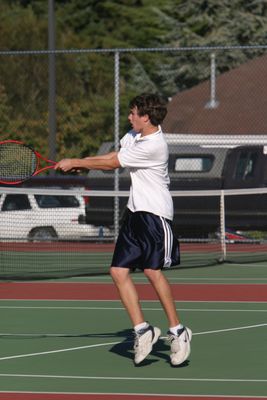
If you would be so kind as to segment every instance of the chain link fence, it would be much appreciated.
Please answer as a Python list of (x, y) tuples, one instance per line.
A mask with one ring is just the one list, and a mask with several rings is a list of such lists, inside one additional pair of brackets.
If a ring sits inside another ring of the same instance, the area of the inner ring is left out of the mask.
[[(267, 78), (267, 46), (231, 46), (223, 47), (124, 49), (99, 49), (40, 51), (0, 51), (0, 127), (2, 139), (20, 139), (33, 146), (45, 156), (59, 159), (63, 157), (81, 157), (118, 148), (120, 139), (128, 129), (128, 101), (137, 94), (146, 91), (159, 92), (168, 99), (168, 114), (163, 126), (170, 148), (170, 164), (171, 190), (211, 190), (252, 188), (266, 186), (267, 106), (266, 90)], [(104, 190), (129, 190), (129, 177), (126, 171), (107, 172), (93, 171), (89, 173), (88, 185), (91, 189)], [(98, 224), (113, 225), (116, 237), (122, 213), (122, 204), (116, 195), (108, 207), (109, 220), (100, 219), (105, 215), (104, 211), (97, 214)], [(92, 198), (88, 210), (98, 208), (102, 200)], [(50, 59), (53, 55), (55, 68), (51, 69)], [(204, 221), (197, 219), (198, 229)], [(191, 211), (185, 208), (184, 212), (187, 216)], [(92, 211), (88, 216), (93, 220), (94, 216)], [(114, 218), (110, 221), (111, 207)], [(232, 227), (237, 228), (236, 222)]]
[[(141, 91), (158, 91), (169, 99), (169, 112), (164, 127), (166, 133), (179, 134), (185, 142), (195, 144), (193, 134), (211, 137), (222, 135), (239, 135), (248, 136), (248, 141), (253, 141), (253, 136), (266, 135), (265, 94), (267, 60), (266, 55), (267, 46), (240, 47), (131, 49), (104, 49), (57, 51), (0, 51), (0, 127), (2, 137), (22, 137), (48, 152), (49, 135), (53, 134), (49, 125), (49, 117), (55, 110), (55, 140), (49, 144), (56, 147), (56, 156), (80, 156), (96, 151), (104, 141), (113, 140), (117, 148), (119, 139), (128, 128), (127, 117), (129, 99)], [(55, 70), (49, 69), (49, 60), (51, 56), (55, 57)], [(52, 91), (55, 95), (54, 101), (48, 98)]]
[[(0, 140), (11, 139), (22, 140), (32, 146), (44, 156), (57, 160), (63, 157), (84, 157), (90, 154), (102, 153), (119, 149), (119, 141), (128, 129), (128, 103), (133, 96), (145, 91), (158, 92), (168, 100), (168, 114), (163, 124), (170, 151), (169, 171), (171, 180), (170, 188), (174, 201), (174, 227), (181, 244), (182, 254), (182, 267), (208, 265), (227, 260), (241, 262), (266, 260), (267, 235), (267, 113), (267, 46), (248, 46), (244, 47), (225, 47), (134, 49), (98, 49), (43, 51), (0, 51)], [(96, 171), (77, 175), (43, 174), (28, 181), (19, 187), (0, 187), (0, 276), (5, 277), (26, 277), (67, 276), (106, 272), (113, 246), (126, 205), (130, 181), (128, 171), (121, 169), (114, 172)]]

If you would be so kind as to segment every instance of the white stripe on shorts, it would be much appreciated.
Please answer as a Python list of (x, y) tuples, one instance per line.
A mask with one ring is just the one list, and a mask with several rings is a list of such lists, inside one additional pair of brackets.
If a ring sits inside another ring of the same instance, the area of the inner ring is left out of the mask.
[(165, 250), (164, 255), (164, 263), (163, 267), (166, 268), (170, 267), (172, 262), (171, 256), (172, 252), (173, 234), (170, 226), (163, 217), (160, 217), (162, 224), (164, 232), (164, 246)]

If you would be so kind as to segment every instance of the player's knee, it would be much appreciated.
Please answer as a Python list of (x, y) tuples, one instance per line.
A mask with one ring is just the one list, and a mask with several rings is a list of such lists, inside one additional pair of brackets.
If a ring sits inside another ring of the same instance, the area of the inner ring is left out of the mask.
[(118, 283), (123, 281), (127, 275), (127, 270), (126, 270), (123, 268), (122, 268), (111, 266), (110, 269), (110, 274), (113, 280)]
[(117, 274), (116, 269), (116, 268), (111, 266), (109, 272), (112, 278), (115, 278)]
[(144, 273), (149, 280), (153, 281), (159, 279), (161, 276), (161, 270), (145, 269), (144, 268)]

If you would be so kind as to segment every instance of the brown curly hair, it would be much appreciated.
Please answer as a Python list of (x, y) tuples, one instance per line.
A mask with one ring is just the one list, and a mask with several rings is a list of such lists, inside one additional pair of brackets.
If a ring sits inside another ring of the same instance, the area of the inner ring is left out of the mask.
[(161, 97), (157, 94), (149, 93), (142, 93), (131, 100), (129, 104), (130, 109), (137, 108), (137, 112), (139, 116), (148, 115), (152, 125), (156, 126), (162, 123), (164, 119), (167, 114), (167, 110), (166, 101)]

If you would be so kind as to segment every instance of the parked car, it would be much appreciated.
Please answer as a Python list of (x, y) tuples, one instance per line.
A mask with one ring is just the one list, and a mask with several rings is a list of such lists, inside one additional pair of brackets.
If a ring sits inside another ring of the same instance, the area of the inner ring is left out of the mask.
[(24, 194), (2, 193), (0, 196), (0, 240), (25, 240), (32, 241), (55, 240), (79, 240), (96, 238), (106, 236), (111, 236), (111, 232), (106, 228), (86, 223), (85, 208), (85, 202), (83, 196), (66, 195)]

